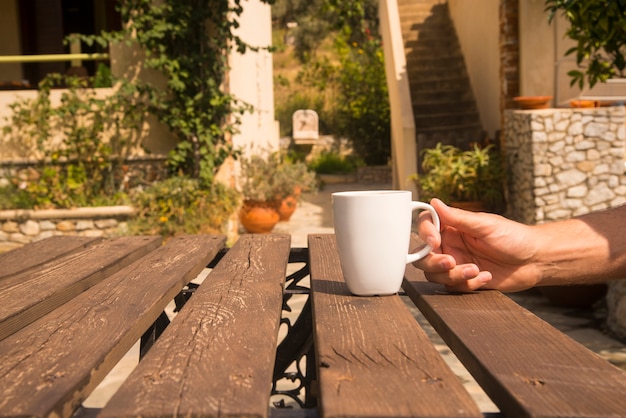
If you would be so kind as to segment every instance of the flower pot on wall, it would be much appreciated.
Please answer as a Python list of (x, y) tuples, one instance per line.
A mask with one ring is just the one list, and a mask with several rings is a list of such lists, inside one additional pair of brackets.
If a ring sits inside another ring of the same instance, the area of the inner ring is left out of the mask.
[(549, 104), (552, 99), (552, 96), (517, 96), (512, 99), (517, 103), (519, 108), (524, 110), (541, 109), (545, 109), (549, 107)]
[(245, 230), (250, 233), (270, 233), (274, 227), (280, 220), (280, 216), (278, 212), (278, 202), (268, 202), (245, 200), (239, 212), (239, 219)]
[(590, 100), (570, 100), (569, 105), (570, 103), (570, 107), (575, 108), (590, 108), (597, 107), (598, 102)]

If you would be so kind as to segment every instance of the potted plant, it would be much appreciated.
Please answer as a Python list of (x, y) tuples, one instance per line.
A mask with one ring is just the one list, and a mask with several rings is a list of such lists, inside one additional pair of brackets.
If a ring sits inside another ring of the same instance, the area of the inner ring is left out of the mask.
[(279, 220), (288, 220), (295, 209), (301, 192), (310, 190), (315, 187), (315, 180), (314, 173), (308, 170), (304, 163), (290, 160), (279, 153), (271, 153), (265, 157), (260, 155), (254, 155), (247, 159), (242, 159), (240, 183), (243, 195), (243, 204), (239, 213), (241, 223), (248, 232), (255, 233), (269, 233)]
[(307, 165), (301, 161), (294, 161), (284, 157), (282, 161), (278, 166), (273, 181), (276, 186), (277, 195), (280, 202), (279, 209), (280, 221), (288, 221), (295, 210), (299, 200), (303, 191), (310, 191), (316, 189), (317, 186), (314, 172), (308, 169)]
[(422, 151), (422, 162), (423, 174), (416, 174), (412, 176), (420, 192), (420, 199), (427, 200), (437, 197), (450, 204), (472, 210), (488, 210), (498, 212), (502, 210), (503, 198), (503, 182), (504, 172), (500, 156), (496, 148), (491, 144), (486, 146), (472, 145), (471, 149), (464, 151), (455, 146), (438, 143), (435, 148), (427, 148)]

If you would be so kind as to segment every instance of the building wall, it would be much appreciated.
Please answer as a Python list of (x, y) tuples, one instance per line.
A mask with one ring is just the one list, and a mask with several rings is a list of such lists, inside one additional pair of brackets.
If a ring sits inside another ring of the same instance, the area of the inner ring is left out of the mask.
[[(18, 23), (18, 18), (16, 0), (0, 0), (0, 55), (20, 55), (20, 41)], [(19, 81), (23, 79), (21, 64), (15, 63), (0, 63), (0, 82)]]
[(548, 14), (544, 11), (545, 7), (544, 0), (524, 0), (519, 2), (520, 36), (520, 95), (548, 95), (553, 96), (552, 106), (557, 107), (567, 107), (570, 99), (577, 97), (580, 93), (578, 87), (569, 87), (570, 79), (567, 72), (576, 67), (574, 59), (563, 55), (575, 43), (564, 36), (568, 23), (559, 15), (552, 23), (548, 23)]
[[(569, 87), (570, 79), (567, 72), (576, 67), (573, 58), (563, 56), (566, 50), (573, 45), (572, 41), (564, 37), (567, 24), (560, 15), (551, 25), (548, 21), (544, 0), (519, 0), (519, 35), (520, 95), (546, 95), (555, 97), (551, 106), (560, 107), (567, 107), (570, 99), (577, 97), (580, 93), (578, 87)], [(465, 58), (484, 129), (492, 136), (496, 131), (501, 129), (500, 100), (500, 64), (499, 33), (500, 21), (499, 10), (501, 0), (484, 0), (478, 1), (456, 0), (448, 0), (450, 11)]]
[(500, 129), (499, 78), (499, 0), (484, 0), (478, 1), (456, 0), (449, 0), (449, 8), (465, 58), (466, 64), (483, 126), (491, 138), (495, 137), (496, 131)]
[(244, 11), (240, 18), (240, 26), (236, 32), (247, 44), (262, 48), (257, 52), (248, 50), (244, 56), (236, 51), (232, 51), (229, 57), (231, 69), (229, 75), (230, 92), (238, 98), (254, 107), (254, 111), (250, 114), (243, 115), (239, 133), (233, 136), (233, 146), (243, 149), (245, 153), (252, 152), (250, 147), (276, 151), (279, 147), (279, 130), (274, 116), (273, 71), (272, 55), (265, 48), (272, 46), (271, 6), (258, 0), (251, 0), (244, 3)]
[[(231, 72), (229, 76), (229, 91), (241, 100), (254, 106), (254, 113), (243, 115), (240, 133), (233, 136), (233, 142), (236, 147), (248, 150), (252, 147), (277, 150), (279, 137), (277, 124), (274, 117), (273, 80), (272, 56), (266, 49), (255, 52), (249, 50), (244, 56), (234, 51), (230, 58)], [(267, 47), (271, 46), (271, 7), (258, 0), (250, 0), (245, 3), (238, 34), (253, 46)], [(111, 68), (114, 75), (132, 80), (138, 78), (165, 85), (161, 75), (140, 65), (142, 54), (136, 47), (128, 47), (124, 44), (111, 45)], [(0, 54), (19, 54), (18, 20), (15, 0), (0, 0)], [(154, 154), (166, 154), (177, 142), (164, 126), (153, 118), (146, 121), (144, 145)], [(0, 129), (7, 124), (6, 118), (12, 113), (8, 106), (18, 97), (35, 97), (35, 91), (0, 91)], [(22, 152), (21, 143), (8, 146), (4, 143), (0, 143), (0, 159), (15, 158), (27, 158), (32, 155)], [(2, 72), (7, 64), (0, 64), (0, 82), (5, 78), (22, 78), (19, 73), (12, 74)], [(58, 96), (63, 92), (57, 89), (54, 95)]]

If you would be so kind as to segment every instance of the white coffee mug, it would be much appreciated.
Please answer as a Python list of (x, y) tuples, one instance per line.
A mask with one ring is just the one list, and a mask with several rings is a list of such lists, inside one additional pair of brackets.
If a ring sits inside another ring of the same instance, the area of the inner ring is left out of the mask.
[(412, 201), (411, 191), (385, 190), (351, 191), (332, 193), (332, 200), (335, 231), (341, 266), (346, 283), (351, 293), (364, 296), (373, 295), (387, 295), (397, 293), (402, 283), (406, 264), (422, 259), (431, 252), (432, 248), (427, 245), (415, 253), (408, 254), (413, 210), (429, 210), (436, 228), (440, 228), (439, 217), (432, 206), (423, 202)]

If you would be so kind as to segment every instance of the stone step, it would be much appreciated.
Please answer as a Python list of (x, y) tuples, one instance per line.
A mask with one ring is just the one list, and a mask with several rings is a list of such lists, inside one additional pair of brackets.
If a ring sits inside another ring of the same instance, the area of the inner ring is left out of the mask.
[(448, 38), (439, 38), (432, 40), (426, 40), (417, 38), (413, 39), (409, 39), (405, 38), (404, 48), (406, 53), (413, 53), (420, 56), (447, 56), (451, 55), (458, 56), (463, 56), (462, 52), (458, 43), (454, 37)]
[(453, 127), (460, 127), (473, 126), (476, 124), (480, 124), (480, 119), (478, 113), (460, 113), (456, 114), (452, 113), (446, 113), (444, 114), (426, 114), (422, 115), (418, 114), (415, 115), (415, 123), (416, 129), (421, 128), (429, 128), (442, 127), (446, 128)]
[(483, 132), (480, 121), (480, 116), (473, 95), (463, 56), (446, 3), (441, 3), (437, 0), (398, 0), (407, 65), (407, 69), (416, 128), (419, 135), (418, 146), (434, 146), (438, 140), (459, 146), (483, 139)]
[(463, 126), (442, 128), (444, 127), (416, 129), (416, 135), (420, 149), (435, 147), (437, 143), (447, 144), (456, 146), (462, 149), (468, 149), (470, 144), (476, 142), (482, 142), (485, 138), (485, 134), (481, 126), (473, 125), (467, 125)]
[(411, 88), (412, 103), (416, 105), (423, 103), (448, 103), (452, 104), (460, 101), (463, 102), (474, 99), (471, 91), (463, 88), (459, 89), (435, 90), (437, 89), (423, 90), (418, 90)]
[(413, 104), (412, 108), (415, 115), (421, 115), (430, 113), (435, 114), (439, 114), (450, 113), (454, 114), (463, 113), (470, 113), (477, 114), (478, 112), (475, 101), (471, 99), (466, 99), (464, 100), (459, 100), (453, 101), (445, 100), (429, 102), (420, 102)]
[(425, 72), (422, 74), (411, 74), (417, 77), (411, 80), (414, 91), (423, 91), (427, 92), (432, 90), (439, 91), (446, 91), (453, 90), (453, 91), (466, 89), (467, 83), (469, 83), (469, 77), (461, 75), (457, 77), (445, 75), (429, 75), (435, 73), (429, 73)]

